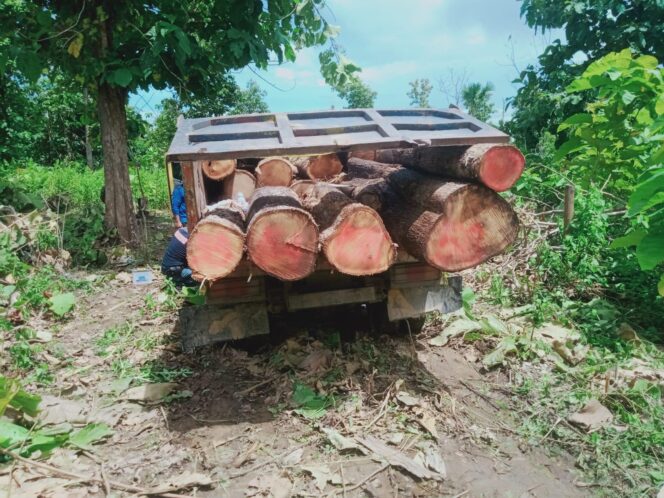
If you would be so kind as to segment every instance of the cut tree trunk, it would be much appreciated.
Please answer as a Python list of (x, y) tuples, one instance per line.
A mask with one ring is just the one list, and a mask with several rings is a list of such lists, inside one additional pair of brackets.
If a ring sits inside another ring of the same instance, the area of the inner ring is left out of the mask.
[(308, 192), (315, 183), (313, 180), (296, 180), (290, 185), (290, 189), (296, 193), (300, 198), (307, 192)]
[(327, 180), (332, 178), (341, 173), (343, 169), (343, 165), (336, 153), (333, 153), (309, 157), (301, 157), (291, 158), (291, 162), (297, 169), (301, 177), (316, 180)]
[(245, 238), (244, 229), (245, 221), (243, 212), (240, 206), (232, 200), (224, 200), (218, 203), (208, 207), (202, 218), (196, 225), (189, 238), (187, 245), (187, 262), (193, 273), (193, 277), (199, 281), (207, 280), (213, 281), (226, 276), (234, 270), (242, 259)]
[(475, 266), (502, 252), (517, 237), (518, 219), (508, 203), (494, 192), (481, 185), (440, 180), (411, 170), (390, 165), (384, 165), (352, 157), (348, 163), (349, 174), (364, 169), (364, 177), (380, 172), (381, 178), (346, 182), (349, 194), (360, 202), (362, 193), (366, 194), (368, 188), (378, 201), (380, 213), (393, 239), (415, 257), (425, 261), (437, 268), (447, 271), (457, 271)]
[(297, 174), (297, 170), (293, 164), (285, 158), (279, 157), (269, 157), (260, 161), (256, 167), (255, 172), (258, 187), (273, 186), (282, 186), (286, 187), (290, 185)]
[(223, 197), (226, 199), (230, 199), (237, 200), (239, 193), (242, 193), (247, 202), (251, 199), (256, 187), (256, 178), (248, 171), (237, 169), (233, 174), (223, 180)]
[(106, 227), (111, 230), (115, 229), (122, 241), (134, 245), (138, 243), (136, 218), (134, 214), (131, 187), (128, 168), (128, 149), (125, 106), (127, 95), (126, 90), (106, 84), (99, 85), (97, 102), (103, 154), (105, 189), (105, 215), (104, 219)]
[(322, 249), (329, 263), (336, 269), (342, 273), (355, 276), (372, 275), (386, 271), (396, 259), (396, 248), (379, 215), (374, 209), (354, 201), (337, 187), (329, 184), (316, 183), (301, 189), (302, 205), (311, 213), (318, 224), (321, 234), (320, 238)]
[(209, 178), (213, 180), (221, 180), (233, 174), (237, 166), (237, 161), (234, 159), (228, 159), (224, 160), (217, 160), (203, 161), (202, 164), (203, 173)]
[(315, 267), (319, 246), (318, 238), (319, 232), (316, 223), (310, 214), (303, 209), (297, 195), (287, 187), (263, 187), (257, 189), (252, 196), (247, 218), (246, 246), (251, 261), (268, 274), (283, 280), (289, 281), (301, 279), (312, 273)]
[(477, 144), (470, 146), (423, 147), (408, 149), (388, 149), (375, 151), (376, 161), (387, 163), (395, 163), (439, 176), (456, 179), (477, 181), (498, 192), (509, 190), (520, 177), (524, 169), (525, 159), (521, 152), (514, 146), (503, 144)]

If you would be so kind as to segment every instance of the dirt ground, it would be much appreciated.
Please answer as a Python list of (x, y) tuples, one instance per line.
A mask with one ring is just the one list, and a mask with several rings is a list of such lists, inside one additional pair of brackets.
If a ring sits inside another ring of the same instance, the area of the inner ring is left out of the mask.
[[(511, 381), (499, 372), (481, 373), (477, 348), (431, 347), (425, 339), (441, 327), (434, 320), (418, 336), (365, 336), (362, 317), (317, 325), (279, 340), (209, 347), (192, 354), (181, 353), (178, 342), (177, 305), (163, 290), (163, 283), (155, 271), (155, 281), (150, 285), (134, 286), (126, 273), (98, 274), (94, 291), (80, 297), (75, 316), (55, 332), (47, 353), (56, 378), (51, 394), (42, 401), (51, 423), (104, 422), (114, 429), (113, 435), (87, 452), (59, 449), (45, 462), (80, 478), (57, 476), (51, 471), (20, 463), (0, 477), (0, 489), (8, 489), (11, 478), (10, 496), (104, 496), (105, 486), (85, 478), (102, 476), (102, 481), (134, 486), (133, 491), (110, 490), (112, 496), (147, 493), (169, 496), (408, 496), (531, 497), (587, 496), (588, 491), (575, 473), (573, 460), (545, 443), (527, 444), (515, 431), (522, 416), (505, 385)], [(345, 341), (335, 344), (328, 338), (337, 336), (341, 326)]]

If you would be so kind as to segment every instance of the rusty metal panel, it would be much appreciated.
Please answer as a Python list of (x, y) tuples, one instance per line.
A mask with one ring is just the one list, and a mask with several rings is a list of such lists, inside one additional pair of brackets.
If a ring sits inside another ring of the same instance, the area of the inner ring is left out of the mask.
[(441, 313), (449, 313), (462, 308), (462, 299), (461, 295), (462, 281), (461, 276), (448, 277), (447, 281), (437, 285), (422, 285), (417, 287), (393, 288), (388, 289), (387, 303), (388, 319), (392, 321), (408, 318), (416, 318), (428, 312), (437, 311)]
[(263, 157), (273, 155), (302, 155), (366, 149), (375, 149), (429, 145), (466, 145), (491, 142), (506, 143), (509, 139), (508, 135), (454, 108), (444, 109), (391, 109), (385, 110), (365, 109), (259, 114), (206, 118), (182, 119), (178, 121), (178, 129), (167, 154), (167, 161), (211, 159)]

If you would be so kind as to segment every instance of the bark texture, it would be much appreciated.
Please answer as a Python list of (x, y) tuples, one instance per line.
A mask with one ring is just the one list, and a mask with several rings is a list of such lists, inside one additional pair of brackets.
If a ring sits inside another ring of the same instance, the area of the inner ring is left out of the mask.
[(515, 146), (504, 144), (477, 144), (470, 146), (423, 147), (407, 149), (393, 149), (377, 150), (375, 154), (376, 161), (399, 164), (438, 176), (456, 179), (477, 181), (496, 191), (505, 191), (512, 187), (522, 174), (525, 163), (525, 158)]
[(313, 272), (319, 249), (319, 233), (316, 223), (310, 214), (303, 209), (297, 195), (287, 187), (263, 187), (256, 189), (252, 197), (247, 217), (247, 230), (246, 243), (249, 257), (256, 265), (268, 274), (283, 280), (289, 281), (301, 279)]
[(128, 151), (125, 104), (128, 93), (123, 89), (105, 84), (100, 84), (97, 98), (103, 154), (105, 189), (105, 224), (108, 229), (116, 229), (118, 234), (122, 241), (133, 245), (137, 244), (137, 223), (133, 208), (132, 195), (128, 167)]
[(232, 200), (225, 200), (208, 207), (206, 211), (191, 233), (187, 245), (187, 262), (193, 273), (193, 277), (199, 281), (205, 280), (212, 281), (225, 277), (233, 271), (242, 259), (245, 237), (244, 231), (245, 221), (244, 214), (240, 206)]
[(358, 200), (360, 194), (370, 185), (378, 201), (380, 213), (393, 239), (407, 250), (411, 255), (445, 271), (457, 271), (475, 266), (503, 251), (517, 237), (518, 219), (508, 203), (494, 192), (480, 185), (439, 180), (408, 169), (391, 166), (384, 166), (361, 159), (351, 158), (348, 163), (349, 174), (363, 169), (365, 178), (377, 173), (382, 176), (378, 179), (364, 180), (364, 184), (352, 185), (351, 195)]
[(328, 180), (340, 174), (343, 169), (343, 165), (336, 153), (327, 154), (309, 157), (301, 157), (291, 158), (291, 163), (297, 168), (298, 172), (302, 178), (306, 178), (314, 180)]

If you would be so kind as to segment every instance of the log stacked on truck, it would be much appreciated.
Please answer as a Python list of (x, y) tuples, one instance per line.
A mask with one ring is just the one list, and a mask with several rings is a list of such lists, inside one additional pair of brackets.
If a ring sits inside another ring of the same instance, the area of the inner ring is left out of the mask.
[[(425, 147), (377, 150), (292, 158), (273, 157), (233, 164), (232, 170), (222, 180), (224, 201), (208, 212), (193, 231), (189, 244), (188, 257), (196, 278), (212, 280), (225, 276), (238, 264), (245, 247), (249, 260), (267, 274), (286, 281), (303, 279), (314, 271), (319, 251), (323, 252), (331, 267), (340, 272), (356, 276), (370, 275), (386, 271), (396, 260), (395, 242), (414, 257), (444, 271), (457, 271), (475, 266), (504, 251), (517, 237), (518, 219), (508, 203), (496, 193), (510, 188), (522, 173), (525, 160), (517, 148), (503, 144), (479, 144), (470, 146)], [(209, 178), (231, 163), (215, 164), (210, 160), (203, 170)], [(238, 208), (243, 217), (239, 222)]]

